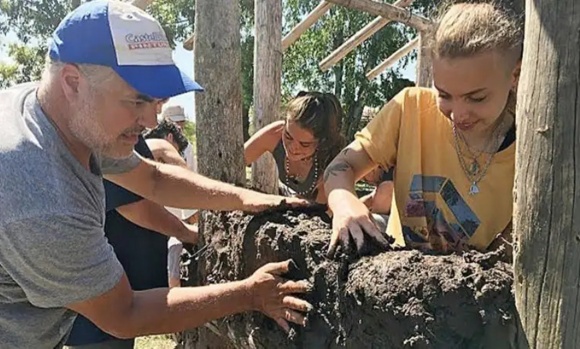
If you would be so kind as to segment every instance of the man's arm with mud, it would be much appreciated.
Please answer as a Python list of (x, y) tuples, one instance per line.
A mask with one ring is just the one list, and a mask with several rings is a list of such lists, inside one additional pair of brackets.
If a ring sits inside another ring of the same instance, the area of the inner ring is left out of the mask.
[(194, 328), (223, 317), (247, 311), (259, 311), (272, 318), (288, 332), (289, 328), (288, 321), (304, 325), (305, 318), (301, 312), (306, 312), (313, 308), (310, 304), (294, 296), (308, 291), (310, 287), (305, 281), (285, 281), (280, 275), (287, 273), (290, 266), (290, 261), (268, 264), (258, 270), (250, 278), (240, 281), (197, 287), (161, 288), (143, 291), (132, 291), (125, 274), (115, 287), (102, 295), (83, 301), (68, 305), (68, 308), (86, 317), (104, 331), (119, 338), (133, 338), (144, 335), (172, 333)]
[(306, 205), (304, 200), (260, 193), (208, 178), (183, 168), (167, 164), (163, 164), (141, 158), (140, 163), (126, 172), (106, 174), (105, 178), (141, 196), (164, 206), (180, 208), (203, 209), (225, 211), (241, 210), (249, 212), (257, 212), (276, 207), (286, 200), (289, 204)]

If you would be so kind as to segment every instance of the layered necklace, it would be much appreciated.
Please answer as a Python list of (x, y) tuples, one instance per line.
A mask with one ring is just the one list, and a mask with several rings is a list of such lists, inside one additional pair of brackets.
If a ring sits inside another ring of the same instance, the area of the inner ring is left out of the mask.
[[(496, 153), (498, 152), (507, 132), (511, 127), (513, 122), (513, 118), (509, 111), (506, 110), (501, 120), (495, 128), (485, 148), (473, 151), (470, 147), (465, 138), (457, 129), (453, 122), (452, 126), (455, 150), (459, 160), (462, 169), (470, 183), (469, 194), (474, 195), (478, 194), (480, 190), (478, 184), (486, 174)], [(479, 159), (483, 153), (487, 153), (487, 159), (483, 165), (480, 164)], [(464, 144), (468, 154), (464, 154), (460, 145), (460, 140)]]
[[(305, 196), (313, 192), (317, 185), (318, 179), (319, 170), (318, 163), (318, 157), (316, 153), (313, 157), (312, 164), (314, 170), (314, 174), (311, 186), (307, 190), (301, 191), (296, 190), (296, 194), (300, 196)], [(299, 181), (298, 176), (290, 176), (290, 163), (287, 156), (285, 158), (285, 173), (286, 171), (285, 182), (286, 186), (290, 187), (290, 178), (292, 178)], [(310, 170), (306, 176), (306, 180), (310, 172)]]

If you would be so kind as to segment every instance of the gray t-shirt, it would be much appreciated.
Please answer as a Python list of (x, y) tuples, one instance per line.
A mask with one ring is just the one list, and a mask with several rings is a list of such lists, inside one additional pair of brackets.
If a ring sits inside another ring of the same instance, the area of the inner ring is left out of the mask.
[(90, 172), (75, 159), (41, 109), (35, 94), (35, 84), (24, 84), (0, 92), (0, 348), (62, 348), (77, 314), (65, 308), (66, 305), (95, 297), (113, 288), (124, 273), (104, 235), (105, 200), (101, 173), (111, 169), (99, 168), (98, 161), (93, 161), (95, 165)]

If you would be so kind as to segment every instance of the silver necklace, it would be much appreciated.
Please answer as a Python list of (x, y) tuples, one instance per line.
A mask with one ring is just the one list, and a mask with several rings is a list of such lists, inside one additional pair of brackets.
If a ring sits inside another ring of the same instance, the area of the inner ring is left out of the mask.
[[(452, 127), (453, 132), (455, 149), (461, 166), (464, 173), (471, 183), (469, 190), (469, 195), (475, 195), (480, 192), (478, 184), (486, 174), (492, 161), (500, 146), (503, 139), (499, 134), (509, 119), (504, 116), (504, 119), (496, 128), (492, 134), (492, 141), (495, 140), (495, 143), (492, 149), (493, 149), (481, 171), (476, 158), (474, 158), (470, 168), (467, 166), (464, 156), (459, 145), (459, 138), (461, 137), (467, 148), (469, 153), (473, 156), (474, 155), (464, 138), (458, 132), (454, 123)], [(479, 155), (480, 156), (484, 151), (481, 151)]]
[[(308, 189), (304, 191), (300, 191), (296, 190), (297, 195), (302, 196), (304, 196), (308, 194), (313, 192), (317, 185), (318, 179), (318, 159), (317, 154), (315, 154), (313, 160), (312, 166), (314, 167), (314, 174), (313, 181), (311, 185)], [(285, 182), (286, 186), (290, 187), (290, 181), (289, 183), (290, 177), (290, 166), (289, 161), (287, 156), (285, 159), (285, 173), (286, 171)], [(298, 177), (294, 176), (292, 177), (298, 179), (296, 178)], [(305, 178), (308, 178), (308, 174), (307, 177)]]

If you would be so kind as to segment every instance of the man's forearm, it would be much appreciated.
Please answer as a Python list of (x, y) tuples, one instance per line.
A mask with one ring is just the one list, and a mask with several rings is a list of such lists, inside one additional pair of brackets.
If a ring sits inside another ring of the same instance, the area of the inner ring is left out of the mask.
[(183, 222), (176, 217), (161, 205), (155, 203), (145, 199), (126, 205), (117, 208), (117, 211), (125, 218), (133, 223), (142, 227), (162, 234), (168, 236), (176, 237), (178, 239), (188, 235), (188, 231)]
[(144, 159), (142, 164), (129, 172), (106, 176), (109, 180), (139, 195), (164, 206), (191, 209), (202, 209), (227, 211), (238, 210), (245, 210), (248, 203), (266, 195), (218, 181), (205, 177), (183, 168), (171, 165), (158, 163)]
[(252, 310), (251, 299), (251, 294), (243, 281), (198, 287), (184, 287), (168, 289), (157, 289), (134, 292), (132, 311), (129, 319), (130, 329), (127, 336), (138, 336), (154, 334), (172, 333), (194, 328), (216, 319), (243, 312)]

